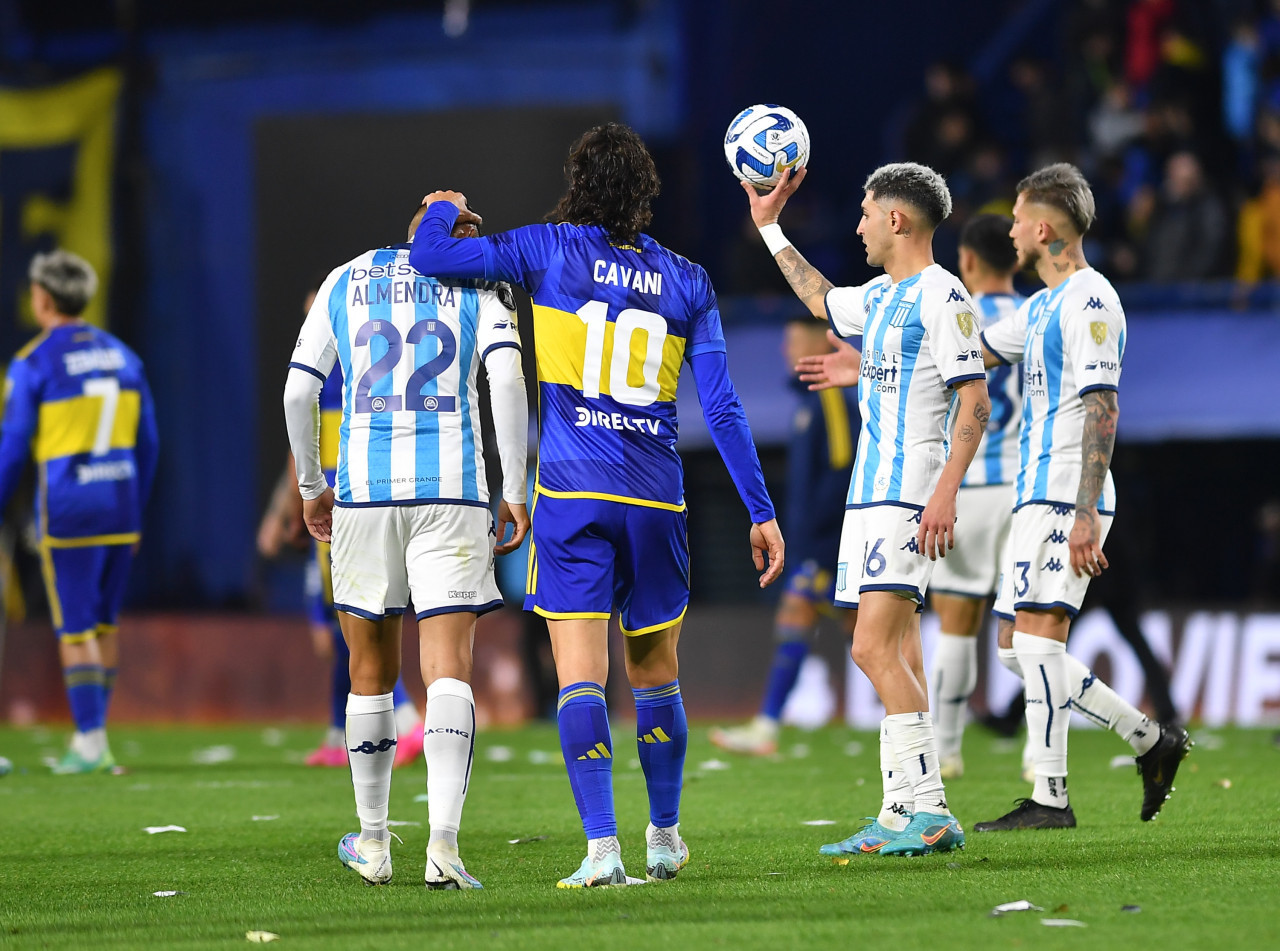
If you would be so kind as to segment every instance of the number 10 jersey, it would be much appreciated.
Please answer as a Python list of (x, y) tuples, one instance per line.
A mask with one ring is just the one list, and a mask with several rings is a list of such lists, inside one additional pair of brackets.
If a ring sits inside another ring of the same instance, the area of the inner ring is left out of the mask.
[(477, 372), (480, 361), (498, 347), (520, 347), (515, 315), (504, 307), (495, 292), (473, 286), (474, 282), (442, 281), (419, 274), (408, 263), (409, 244), (369, 251), (333, 271), (321, 286), (302, 329), (290, 365), (325, 379), (337, 361), (343, 376), (342, 409), (335, 489), (336, 505), (359, 506), (438, 502), (485, 505), (488, 495), (483, 458)]
[(675, 449), (678, 433), (676, 390), (682, 362), (700, 353), (726, 350), (715, 294), (705, 270), (641, 233), (633, 246), (613, 244), (604, 230), (595, 225), (544, 224), (532, 225), (478, 239), (485, 258), (485, 272), (522, 285), (532, 294), (539, 389), (539, 492), (553, 497), (602, 499), (676, 510), (684, 509), (682, 465)]

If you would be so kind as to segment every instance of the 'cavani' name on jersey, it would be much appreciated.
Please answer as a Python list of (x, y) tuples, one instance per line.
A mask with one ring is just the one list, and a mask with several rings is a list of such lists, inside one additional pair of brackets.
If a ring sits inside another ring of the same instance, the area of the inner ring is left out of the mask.
[(662, 295), (662, 272), (629, 267), (597, 258), (594, 263), (593, 280), (597, 283), (622, 287), (644, 294)]

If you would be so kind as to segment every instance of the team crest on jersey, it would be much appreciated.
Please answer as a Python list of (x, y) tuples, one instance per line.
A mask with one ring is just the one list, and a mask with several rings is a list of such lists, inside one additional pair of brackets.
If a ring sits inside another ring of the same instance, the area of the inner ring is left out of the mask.
[(1107, 336), (1107, 324), (1102, 321), (1090, 322), (1090, 329), (1092, 337), (1096, 344), (1101, 345), (1105, 343)]
[(837, 590), (842, 591), (846, 590), (847, 572), (847, 562), (841, 562), (837, 564), (836, 587)]
[(955, 315), (958, 326), (964, 337), (968, 338), (972, 336), (975, 324), (973, 313), (966, 311), (962, 311)]

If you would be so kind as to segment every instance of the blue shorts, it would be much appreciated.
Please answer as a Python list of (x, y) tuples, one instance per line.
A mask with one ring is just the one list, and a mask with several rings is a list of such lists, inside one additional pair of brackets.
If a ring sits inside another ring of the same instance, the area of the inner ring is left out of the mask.
[(115, 632), (117, 617), (124, 597), (132, 556), (132, 544), (119, 545), (93, 545), (81, 547), (61, 547), (41, 546), (42, 567), (54, 628), (60, 640), (67, 643), (83, 643), (101, 634)]
[(816, 559), (805, 559), (789, 572), (787, 579), (786, 590), (788, 594), (802, 598), (815, 604), (829, 606), (834, 599), (835, 591), (835, 573), (829, 568), (823, 568)]
[(536, 497), (532, 523), (532, 543), (525, 608), (551, 620), (609, 618), (616, 606), (624, 634), (645, 634), (671, 626), (683, 618), (689, 599), (689, 567), (686, 512), (589, 498), (555, 498), (539, 493)]

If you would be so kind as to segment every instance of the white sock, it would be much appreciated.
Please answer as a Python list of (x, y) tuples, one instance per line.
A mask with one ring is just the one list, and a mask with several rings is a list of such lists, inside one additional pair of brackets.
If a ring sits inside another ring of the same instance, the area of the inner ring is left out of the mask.
[(101, 758), (105, 752), (108, 745), (104, 726), (85, 732), (77, 732), (72, 735), (71, 748), (87, 761), (94, 762)]
[(931, 714), (925, 711), (886, 716), (883, 721), (897, 758), (913, 788), (913, 812), (950, 815), (941, 774)]
[(1023, 675), (1022, 668), (1018, 660), (1016, 651), (1011, 647), (1009, 648), (997, 647), (997, 655), (1000, 663), (1021, 679)]
[(880, 735), (880, 757), (883, 791), (882, 807), (877, 818), (881, 825), (894, 831), (902, 831), (909, 823), (909, 818), (914, 809), (914, 791), (909, 779), (899, 763), (885, 721), (882, 721)]
[(1032, 799), (1042, 805), (1058, 808), (1065, 808), (1069, 802), (1066, 785), (1070, 690), (1065, 645), (1053, 639), (1016, 632), (1013, 636), (1013, 646), (1024, 674), (1027, 725), (1034, 756), (1036, 779)]
[(432, 842), (442, 839), (455, 847), (470, 776), (474, 751), (475, 713), (472, 689), (468, 684), (454, 678), (439, 678), (428, 687), (426, 713), (424, 724), (424, 748), (427, 766), (428, 811)]
[(346, 742), (358, 817), (361, 822), (361, 839), (386, 840), (390, 788), (396, 737), (393, 694), (386, 694), (367, 696), (349, 694), (346, 709)]
[(936, 704), (935, 734), (940, 758), (960, 755), (963, 733), (967, 717), (967, 702), (976, 685), (977, 673), (976, 638), (942, 633), (939, 638), (934, 657), (934, 668), (930, 680), (936, 688)]
[(327, 747), (342, 747), (345, 742), (344, 729), (330, 725), (326, 733), (323, 745)]
[(405, 735), (420, 729), (422, 724), (422, 718), (414, 702), (410, 700), (396, 706), (394, 711), (396, 727), (398, 735)]
[(1100, 726), (1110, 729), (1130, 743), (1136, 754), (1143, 755), (1159, 740), (1159, 727), (1102, 681), (1079, 660), (1067, 654), (1066, 660), (1069, 683), (1071, 708)]

